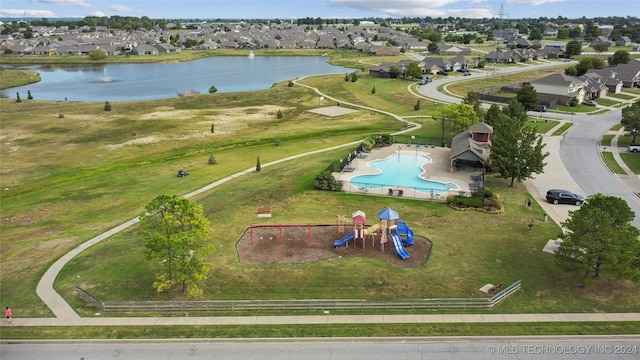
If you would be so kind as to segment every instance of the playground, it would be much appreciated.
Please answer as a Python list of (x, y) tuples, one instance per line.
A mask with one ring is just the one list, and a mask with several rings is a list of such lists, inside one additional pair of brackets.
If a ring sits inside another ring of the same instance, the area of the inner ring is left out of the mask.
[[(272, 224), (250, 225), (236, 245), (239, 261), (244, 264), (279, 264), (308, 263), (328, 259), (342, 259), (352, 257), (359, 257), (376, 259), (401, 268), (419, 267), (427, 262), (432, 248), (432, 242), (424, 236), (415, 234), (407, 227), (405, 231), (411, 232), (411, 245), (406, 242), (407, 236), (400, 236), (404, 223), (395, 221), (400, 217), (393, 218), (398, 214), (389, 209), (385, 209), (381, 213), (390, 210), (392, 219), (380, 219), (375, 216), (366, 223), (364, 213), (358, 210), (350, 216), (338, 215), (334, 224), (319, 225), (299, 224)], [(384, 238), (384, 246), (380, 243), (381, 227), (388, 233)], [(358, 237), (354, 240), (356, 232)], [(393, 238), (397, 238), (397, 244)]]

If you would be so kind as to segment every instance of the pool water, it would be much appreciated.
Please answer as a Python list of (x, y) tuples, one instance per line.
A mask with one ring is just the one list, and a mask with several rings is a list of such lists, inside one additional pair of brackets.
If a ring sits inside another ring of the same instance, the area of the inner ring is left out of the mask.
[(428, 193), (432, 192), (437, 193), (447, 192), (451, 189), (458, 189), (457, 185), (450, 183), (446, 183), (423, 179), (418, 176), (424, 172), (422, 166), (432, 161), (430, 158), (422, 155), (398, 155), (396, 154), (386, 159), (370, 161), (366, 164), (371, 168), (376, 169), (380, 173), (369, 175), (362, 175), (356, 176), (350, 179), (350, 184), (365, 188), (379, 188), (393, 186), (397, 186), (411, 188), (421, 192)]

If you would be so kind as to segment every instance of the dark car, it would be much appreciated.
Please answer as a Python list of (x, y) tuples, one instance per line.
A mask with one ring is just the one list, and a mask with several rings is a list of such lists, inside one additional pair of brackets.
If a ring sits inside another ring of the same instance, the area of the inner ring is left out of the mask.
[(546, 106), (544, 105), (540, 105), (535, 109), (534, 110), (534, 111), (541, 112), (546, 112), (547, 110)]
[(436, 73), (439, 75), (448, 76), (448, 73), (445, 71), (441, 70)]
[(566, 190), (552, 189), (547, 191), (546, 195), (546, 199), (549, 203), (558, 204), (570, 204), (579, 206), (585, 202), (585, 200), (583, 196), (576, 194)]
[(582, 103), (585, 105), (590, 106), (595, 106), (598, 104), (595, 101), (591, 100), (586, 100)]
[(463, 73), (463, 76), (470, 76), (471, 74), (471, 73), (467, 71)]

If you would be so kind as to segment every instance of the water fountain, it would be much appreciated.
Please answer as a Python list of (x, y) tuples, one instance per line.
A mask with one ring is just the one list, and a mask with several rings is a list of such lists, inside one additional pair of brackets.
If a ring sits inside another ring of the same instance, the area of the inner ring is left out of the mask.
[(108, 76), (106, 68), (103, 69), (103, 74), (101, 78), (99, 79), (103, 82), (111, 82), (112, 80), (113, 79), (109, 76)]
[(252, 50), (250, 50), (248, 57), (248, 59), (254, 59), (254, 54)]

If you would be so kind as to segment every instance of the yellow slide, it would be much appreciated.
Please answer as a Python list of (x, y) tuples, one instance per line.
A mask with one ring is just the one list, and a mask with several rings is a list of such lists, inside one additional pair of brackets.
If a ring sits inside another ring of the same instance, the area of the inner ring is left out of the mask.
[(375, 224), (371, 226), (364, 230), (364, 236), (374, 234), (380, 229), (380, 224)]

